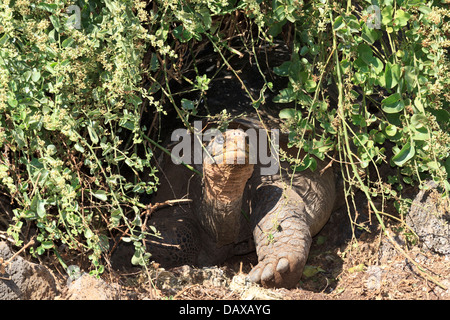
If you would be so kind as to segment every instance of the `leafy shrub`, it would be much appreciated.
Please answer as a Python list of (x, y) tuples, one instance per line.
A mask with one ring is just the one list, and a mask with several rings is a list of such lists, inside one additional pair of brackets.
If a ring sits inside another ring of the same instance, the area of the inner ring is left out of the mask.
[[(291, 21), (294, 27), (294, 47), (292, 59), (274, 70), (277, 74), (289, 77), (289, 85), (276, 98), (278, 102), (296, 101), (302, 113), (285, 113), (281, 115), (291, 120), (291, 142), (321, 159), (325, 159), (325, 153), (337, 149), (339, 153), (338, 157), (347, 183), (364, 191), (369, 199), (380, 196), (397, 199), (405, 184), (412, 184), (431, 178), (440, 183), (448, 195), (450, 188), (448, 180), (450, 174), (449, 93), (450, 83), (448, 53), (449, 44), (448, 33), (449, 10), (444, 8), (439, 1), (350, 1), (344, 2), (306, 1), (301, 8), (289, 9), (292, 1), (275, 1), (278, 6), (272, 18), (282, 24)], [(397, 174), (383, 177), (378, 168), (382, 163), (397, 168)], [(321, 129), (306, 137), (305, 130), (315, 130), (317, 122)], [(330, 103), (333, 93), (337, 98), (337, 107)], [(383, 213), (374, 204), (370, 202), (374, 213)], [(326, 91), (335, 87), (337, 92)], [(306, 164), (315, 163), (307, 158)], [(399, 209), (402, 202), (396, 202)]]
[[(3, 192), (14, 200), (13, 221), (7, 230), (19, 245), (25, 238), (25, 225), (33, 223), (37, 227), (38, 255), (64, 242), (69, 248), (89, 253), (95, 272), (102, 272), (101, 256), (107, 249), (111, 230), (121, 230), (125, 240), (133, 241), (136, 248), (134, 263), (145, 264), (149, 255), (140, 243), (147, 233), (142, 230), (140, 193), (152, 193), (157, 187), (156, 168), (151, 166), (152, 152), (149, 144), (158, 145), (145, 134), (150, 130), (141, 123), (144, 111), (164, 113), (172, 106), (186, 125), (207, 92), (211, 79), (196, 68), (196, 61), (203, 46), (210, 43), (224, 67), (231, 69), (240, 81), (239, 75), (229, 63), (230, 57), (242, 54), (230, 39), (239, 39), (243, 49), (253, 56), (258, 45), (270, 43), (276, 38), (290, 39), (291, 59), (274, 68), (273, 72), (288, 79), (288, 86), (276, 94), (275, 102), (293, 104), (279, 113), (290, 131), (290, 143), (306, 151), (306, 158), (291, 159), (296, 170), (315, 169), (314, 157), (340, 162), (349, 195), (354, 187), (362, 189), (369, 199), (381, 196), (399, 200), (404, 184), (414, 184), (430, 177), (445, 187), (448, 196), (450, 168), (448, 35), (450, 11), (439, 1), (409, 0), (362, 1), (292, 0), (216, 0), (200, 1), (161, 0), (149, 2), (125, 0), (65, 1), (61, 0), (41, 1), (4, 0), (0, 6), (0, 122), (0, 179)], [(181, 99), (181, 103), (174, 100), (173, 80), (190, 84), (187, 91), (198, 93), (198, 100)], [(264, 103), (264, 91), (273, 89), (273, 84), (266, 80), (257, 99), (249, 94), (255, 109)], [(81, 9), (80, 29), (74, 28), (74, 15), (68, 15), (65, 10), (74, 3)], [(382, 164), (392, 166), (398, 173), (385, 177), (376, 170)], [(195, 72), (193, 76), (184, 72), (188, 63)], [(145, 168), (150, 177), (142, 179), (140, 174)], [(377, 214), (382, 212), (371, 201), (371, 207)]]
[[(76, 1), (81, 11), (80, 28), (75, 28), (75, 14), (68, 14), (66, 10), (72, 2), (59, 0), (43, 1), (14, 1), (3, 1), (0, 5), (0, 80), (0, 146), (2, 150), (0, 165), (2, 191), (14, 200), (13, 221), (7, 230), (19, 246), (24, 239), (25, 222), (34, 224), (38, 228), (36, 253), (41, 254), (47, 250), (53, 250), (57, 253), (56, 246), (62, 243), (71, 249), (87, 253), (96, 271), (101, 272), (103, 267), (100, 261), (101, 254), (108, 251), (109, 230), (125, 225), (136, 239), (144, 236), (133, 231), (140, 226), (141, 205), (137, 197), (138, 192), (152, 192), (156, 187), (155, 171), (150, 166), (151, 152), (143, 142), (144, 127), (139, 126), (143, 106), (142, 98), (146, 93), (141, 90), (141, 65), (149, 35), (141, 23), (147, 16), (142, 1)], [(144, 168), (150, 168), (150, 178), (145, 181), (137, 180)], [(149, 96), (150, 105), (158, 105)], [(145, 153), (138, 153), (138, 146)]]

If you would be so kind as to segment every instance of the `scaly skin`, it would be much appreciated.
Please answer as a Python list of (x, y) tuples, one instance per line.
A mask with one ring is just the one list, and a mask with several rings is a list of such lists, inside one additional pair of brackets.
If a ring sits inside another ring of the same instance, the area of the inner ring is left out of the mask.
[(295, 286), (300, 280), (304, 266), (306, 262), (312, 240), (309, 227), (305, 218), (305, 205), (300, 197), (294, 191), (290, 190), (283, 193), (283, 189), (275, 185), (261, 186), (257, 191), (256, 204), (252, 211), (251, 220), (259, 263), (252, 269), (249, 275), (250, 280), (268, 287), (283, 287), (290, 288)]
[(268, 287), (283, 287), (290, 288), (296, 286), (301, 278), (304, 266), (306, 262), (313, 237), (319, 232), (328, 220), (333, 210), (336, 196), (336, 188), (334, 174), (332, 168), (320, 173), (324, 165), (320, 163), (315, 172), (307, 171), (295, 173), (291, 184), (291, 175), (286, 164), (282, 164), (281, 175), (252, 178), (251, 183), (257, 185), (254, 198), (251, 219), (254, 239), (258, 256), (259, 263), (253, 268), (249, 275), (250, 280)]

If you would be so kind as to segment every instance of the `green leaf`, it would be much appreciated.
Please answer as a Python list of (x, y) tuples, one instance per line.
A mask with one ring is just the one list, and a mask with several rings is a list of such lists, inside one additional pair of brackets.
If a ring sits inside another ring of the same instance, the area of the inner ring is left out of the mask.
[(78, 152), (83, 153), (84, 153), (85, 149), (84, 148), (81, 144), (77, 143), (74, 145), (74, 147)]
[(308, 278), (312, 277), (318, 273), (321, 272), (325, 272), (325, 270), (324, 270), (318, 266), (305, 265), (304, 269), (303, 270), (303, 275)]
[(414, 104), (415, 108), (420, 112), (423, 113), (425, 112), (423, 104), (420, 98), (418, 97), (417, 96), (414, 100)]
[(295, 119), (296, 116), (301, 116), (301, 113), (295, 109), (291, 108), (285, 108), (280, 111), (279, 114), (280, 119)]
[(302, 56), (306, 55), (309, 51), (309, 50), (308, 46), (303, 46), (300, 51), (300, 55)]
[(280, 22), (275, 22), (270, 25), (268, 32), (268, 34), (272, 36), (273, 37), (275, 37), (281, 33), (283, 29), (283, 27), (287, 22), (288, 21), (284, 20)]
[(381, 101), (381, 106), (383, 111), (387, 113), (397, 113), (403, 110), (405, 106), (403, 100), (401, 100), (401, 94), (399, 93), (395, 93)]
[(344, 20), (343, 16), (338, 16), (335, 20), (333, 24), (333, 29), (336, 31), (341, 29), (345, 27), (346, 25), (344, 21)]
[(98, 190), (96, 191), (91, 191), (91, 194), (96, 198), (102, 201), (107, 201), (107, 195), (105, 191), (103, 190)]
[(7, 101), (9, 105), (13, 108), (16, 108), (18, 104), (18, 101), (12, 97), (10, 96), (9, 95)]
[(119, 209), (115, 209), (111, 211), (110, 218), (112, 226), (116, 227), (120, 224), (122, 216), (122, 212), (120, 208)]
[(61, 25), (57, 16), (53, 15), (52, 14), (49, 18), (52, 24), (57, 32), (60, 32)]
[(431, 170), (435, 170), (433, 171), (439, 170), (439, 164), (435, 161), (430, 161), (428, 162), (427, 162), (426, 166), (427, 164), (427, 167)]
[(414, 67), (412, 66), (405, 66), (404, 69), (404, 76), (409, 88), (411, 89), (415, 88), (416, 84), (416, 71)]
[(279, 5), (273, 12), (274, 13), (274, 17), (279, 21), (280, 21), (284, 20), (286, 16), (285, 13), (285, 7), (283, 5)]
[(195, 107), (193, 101), (183, 98), (181, 101), (182, 108), (186, 110), (194, 110)]
[(46, 202), (43, 200), (38, 200), (37, 203), (36, 211), (37, 215), (41, 218), (44, 218), (46, 215), (46, 211), (45, 206)]
[(54, 246), (53, 241), (43, 241), (41, 244), (42, 248), (48, 250), (48, 249), (52, 249)]
[(288, 103), (294, 101), (294, 100), (296, 96), (294, 92), (293, 93), (293, 89), (288, 87), (282, 90), (281, 90), (279, 94), (273, 98), (273, 102), (278, 103)]
[(382, 33), (378, 30), (374, 28), (370, 28), (365, 24), (362, 30), (361, 36), (363, 40), (372, 45), (373, 43), (381, 37)]
[(211, 27), (212, 22), (211, 15), (209, 9), (205, 8), (201, 8), (199, 11), (199, 13), (201, 16), (203, 24), (204, 30), (201, 32), (204, 32), (210, 29)]
[(315, 91), (317, 85), (315, 81), (311, 80), (307, 80), (305, 83), (304, 87), (307, 92), (311, 92), (310, 93)]
[(105, 235), (100, 234), (98, 238), (99, 239), (98, 244), (102, 252), (108, 252), (110, 247), (109, 242), (109, 238)]
[(291, 63), (289, 67), (289, 73), (290, 81), (294, 81), (296, 83), (300, 83), (300, 84), (304, 83), (307, 79), (308, 77), (308, 73), (304, 70), (304, 66), (301, 61), (297, 60), (297, 61)]
[(41, 77), (41, 73), (37, 70), (35, 69), (31, 74), (31, 79), (33, 82), (37, 82), (40, 78)]
[(450, 178), (450, 157), (448, 157), (444, 163), (445, 170), (447, 171), (447, 177)]
[(154, 72), (158, 70), (160, 66), (159, 61), (156, 54), (154, 52), (151, 56), (150, 66), (150, 70)]
[(308, 155), (306, 155), (303, 160), (301, 165), (295, 166), (295, 170), (296, 172), (300, 172), (305, 170), (309, 168), (313, 173), (316, 170), (317, 166), (317, 162), (315, 158)]
[(416, 141), (424, 141), (429, 139), (429, 133), (427, 128), (425, 127), (421, 127), (417, 128), (413, 128), (413, 130), (412, 139)]
[(398, 83), (401, 76), (401, 69), (400, 65), (396, 64), (392, 65), (389, 61), (386, 65), (385, 72), (385, 84), (386, 88), (391, 89), (395, 87)]
[(65, 48), (70, 46), (75, 42), (73, 38), (70, 37), (66, 39), (62, 42), (62, 47)]
[(99, 140), (98, 136), (95, 130), (92, 125), (90, 125), (87, 127), (90, 138), (93, 143), (93, 144), (97, 144)]
[(369, 137), (367, 133), (356, 133), (356, 134), (353, 139), (356, 146), (363, 146), (369, 141)]
[(387, 5), (382, 11), (381, 13), (382, 17), (382, 25), (387, 25), (385, 26), (392, 25), (393, 19), (393, 8), (391, 5)]
[(47, 62), (46, 66), (44, 67), (45, 69), (46, 70), (52, 74), (56, 73), (55, 72), (54, 68), (57, 64), (57, 62)]
[(142, 226), (142, 221), (138, 213), (135, 217), (135, 218), (131, 223), (133, 226), (140, 227)]
[(419, 7), (418, 10), (423, 13), (427, 15), (432, 12), (432, 9), (430, 7), (423, 5)]
[(291, 61), (285, 61), (282, 65), (273, 68), (274, 73), (280, 76), (288, 76), (289, 74), (289, 69), (291, 65)]
[(0, 46), (3, 46), (9, 39), (9, 35), (5, 33), (3, 36), (3, 37), (0, 38)]
[(35, 212), (38, 217), (40, 218), (44, 218), (46, 215), (45, 204), (46, 204), (45, 200), (40, 199), (40, 197), (39, 195), (35, 195), (30, 205), (30, 211)]
[(86, 239), (88, 239), (93, 237), (94, 235), (94, 234), (88, 227), (86, 230), (85, 228), (84, 235)]
[[(374, 141), (379, 144), (383, 144), (384, 143), (386, 138), (384, 134), (382, 132), (379, 132), (375, 133), (374, 137)], [(394, 134), (395, 136), (395, 133)]]
[(192, 39), (193, 36), (192, 33), (191, 33), (185, 29), (183, 25), (179, 25), (179, 26), (173, 29), (173, 34), (176, 38), (182, 42), (187, 42)]
[(373, 60), (373, 54), (372, 50), (370, 46), (364, 43), (361, 43), (358, 47), (357, 49), (358, 55), (366, 64), (371, 64)]
[(392, 157), (392, 161), (398, 166), (401, 167), (412, 158), (413, 158), (415, 154), (415, 150), (414, 143), (407, 142), (402, 148), (399, 152)]
[(302, 105), (309, 106), (312, 104), (312, 99), (309, 95), (305, 94), (301, 91), (297, 92), (295, 99), (296, 97), (297, 101)]
[(411, 118), (411, 125), (416, 129), (418, 129), (422, 127), (427, 124), (428, 120), (427, 121), (427, 117), (422, 114), (414, 114)]
[(407, 23), (411, 16), (410, 14), (401, 9), (398, 9), (396, 12), (394, 19), (395, 24), (403, 27), (407, 25)]
[(443, 109), (438, 109), (436, 110), (432, 109), (431, 112), (436, 118), (437, 121), (442, 123), (446, 123), (450, 122), (450, 114), (447, 110)]
[(53, 13), (58, 9), (58, 5), (56, 4), (50, 4), (42, 2), (37, 5), (37, 8)]
[(135, 129), (134, 122), (130, 120), (126, 120), (124, 119), (119, 122), (119, 124), (120, 126), (129, 130), (132, 131)]
[(151, 255), (150, 253), (146, 253), (143, 248), (136, 247), (136, 241), (135, 244), (135, 252), (131, 260), (131, 263), (134, 265), (139, 265), (143, 266), (146, 265), (147, 262)]
[(379, 58), (375, 57), (372, 57), (370, 64), (372, 68), (372, 69), (377, 75), (381, 73), (383, 70), (384, 66), (382, 62)]

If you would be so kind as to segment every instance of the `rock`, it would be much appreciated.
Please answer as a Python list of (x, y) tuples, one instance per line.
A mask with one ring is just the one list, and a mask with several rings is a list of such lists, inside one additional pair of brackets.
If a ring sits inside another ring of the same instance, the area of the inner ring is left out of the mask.
[[(388, 263), (393, 260), (397, 257), (399, 253), (392, 243), (389, 241), (387, 237), (383, 237), (378, 252), (378, 257), (380, 264), (384, 264)], [(407, 244), (402, 234), (394, 234), (392, 238), (396, 243), (398, 246), (403, 247)]]
[[(54, 299), (58, 292), (55, 279), (46, 267), (27, 261), (18, 255), (5, 268), (5, 273), (0, 273), (0, 300), (47, 300)], [(0, 242), (0, 256), (5, 262), (14, 254), (6, 242)]]
[(381, 267), (376, 265), (372, 265), (367, 268), (366, 272), (366, 285), (367, 289), (372, 290), (379, 290), (381, 287), (381, 283), (383, 271)]
[(120, 288), (118, 288), (118, 285), (110, 285), (101, 279), (97, 278), (86, 273), (84, 273), (81, 277), (69, 283), (68, 290), (64, 295), (64, 299), (69, 300), (118, 300), (120, 296)]
[(449, 300), (450, 300), (450, 278), (448, 278), (441, 281), (441, 284), (445, 286), (448, 289), (444, 290), (444, 289), (440, 287), (436, 287), (435, 291), (440, 295), (442, 299)]
[(406, 222), (415, 232), (425, 247), (434, 252), (444, 255), (450, 255), (450, 201), (448, 197), (446, 198), (438, 191), (436, 183), (430, 181), (426, 183), (430, 189), (420, 191), (412, 203), (410, 211), (406, 218)]

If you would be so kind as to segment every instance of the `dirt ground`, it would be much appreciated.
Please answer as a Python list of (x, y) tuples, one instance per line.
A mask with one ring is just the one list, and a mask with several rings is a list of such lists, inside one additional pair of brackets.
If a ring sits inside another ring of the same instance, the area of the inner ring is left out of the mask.
[[(72, 299), (127, 300), (313, 300), (450, 300), (450, 256), (442, 255), (432, 252), (419, 242), (412, 244), (405, 240), (402, 228), (390, 218), (385, 218), (384, 222), (391, 240), (383, 233), (375, 216), (368, 213), (362, 197), (356, 197), (358, 215), (357, 220), (353, 211), (349, 216), (346, 206), (333, 213), (329, 221), (318, 235), (314, 237), (308, 260), (301, 281), (296, 289), (268, 289), (248, 282), (245, 277), (257, 262), (257, 257), (255, 253), (242, 256), (236, 256), (222, 265), (203, 268), (184, 266), (166, 270), (153, 263), (148, 268), (126, 267), (114, 267), (109, 265), (108, 256), (105, 260), (106, 270), (99, 279), (87, 275), (70, 279), (54, 256), (43, 256), (38, 263), (50, 269), (57, 283), (58, 294), (55, 299), (64, 300)], [(72, 259), (62, 257), (74, 265), (80, 266), (83, 275), (83, 256), (78, 255)], [(130, 257), (123, 256), (123, 261), (129, 263)]]
[[(154, 265), (147, 270), (133, 269), (104, 272), (103, 279), (101, 300), (108, 288), (116, 292), (111, 295), (118, 299), (130, 300), (143, 299), (180, 300), (255, 300), (259, 299), (294, 300), (450, 300), (450, 258), (433, 253), (418, 244), (409, 248), (398, 230), (398, 225), (388, 223), (388, 231), (396, 243), (397, 250), (381, 231), (375, 217), (363, 212), (359, 216), (357, 223), (365, 228), (352, 228), (347, 212), (344, 208), (334, 213), (325, 227), (314, 239), (303, 277), (297, 288), (289, 290), (285, 289), (266, 289), (246, 282), (245, 277), (257, 261), (256, 254), (236, 257), (220, 266), (203, 269), (197, 269), (186, 266), (165, 270)], [(100, 285), (93, 280), (92, 285), (88, 282), (83, 289), (83, 298), (97, 299), (95, 291)], [(71, 294), (64, 288), (58, 299), (69, 299)], [(66, 287), (65, 278), (60, 286)]]
[[(358, 300), (365, 299), (409, 299), (413, 300), (422, 299), (450, 299), (450, 257), (444, 257), (416, 247), (410, 249), (404, 248), (407, 256), (397, 251), (383, 234), (378, 227), (374, 226), (371, 232), (363, 231), (357, 238), (347, 233), (347, 238), (336, 220), (348, 219), (343, 212), (337, 212), (330, 222), (314, 240), (301, 282), (297, 288), (289, 290), (285, 289), (267, 290), (262, 292), (260, 297), (264, 299), (302, 300), (333, 299)], [(249, 297), (233, 290), (228, 286), (219, 286), (196, 284), (184, 288), (173, 295), (168, 294), (163, 290), (157, 292), (161, 298), (192, 299), (240, 299)], [(240, 273), (245, 276), (257, 261), (256, 255), (250, 255), (245, 257), (235, 258), (224, 266), (231, 277)], [(388, 230), (393, 234), (394, 225)]]

